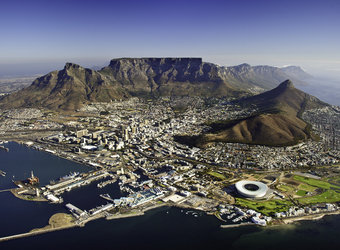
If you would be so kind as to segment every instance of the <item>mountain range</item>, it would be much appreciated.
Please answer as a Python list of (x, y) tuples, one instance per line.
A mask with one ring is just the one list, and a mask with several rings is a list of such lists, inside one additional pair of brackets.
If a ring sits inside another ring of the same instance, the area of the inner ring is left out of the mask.
[[(98, 71), (85, 68), (73, 63), (66, 63), (64, 69), (51, 72), (34, 80), (31, 85), (21, 90), (0, 98), (0, 109), (26, 107), (44, 107), (50, 109), (75, 110), (86, 104), (93, 102), (108, 102), (115, 99), (124, 99), (136, 96), (146, 98), (156, 98), (160, 96), (195, 96), (218, 97), (242, 97), (266, 91), (275, 87), (288, 78), (297, 85), (306, 84), (299, 77), (305, 73), (301, 68), (297, 67), (288, 69), (269, 66), (252, 66), (246, 64), (230, 67), (223, 67), (216, 64), (203, 62), (201, 58), (121, 58), (111, 60), (110, 64)], [(295, 74), (296, 78), (289, 74)]]

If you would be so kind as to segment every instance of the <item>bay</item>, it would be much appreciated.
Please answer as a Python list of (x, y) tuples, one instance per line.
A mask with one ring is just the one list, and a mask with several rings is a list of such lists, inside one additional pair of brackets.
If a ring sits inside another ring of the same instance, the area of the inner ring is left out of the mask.
[[(16, 249), (23, 247), (30, 249), (179, 249), (209, 249), (214, 248), (237, 249), (315, 249), (324, 247), (337, 248), (340, 229), (340, 216), (327, 216), (317, 221), (306, 221), (288, 225), (263, 228), (256, 226), (247, 226), (225, 229), (220, 228), (221, 222), (213, 216), (209, 216), (202, 212), (198, 212), (198, 217), (186, 213), (184, 209), (169, 207), (163, 207), (148, 211), (143, 216), (113, 220), (101, 219), (87, 223), (84, 228), (74, 228), (0, 243), (0, 249)], [(97, 205), (106, 204), (105, 200), (99, 197), (99, 193), (108, 193), (115, 198), (123, 195), (115, 184), (109, 185), (102, 189), (97, 189), (96, 182), (92, 184), (63, 194), (65, 202), (61, 204), (52, 204), (41, 202), (24, 201), (16, 198), (9, 192), (0, 193), (0, 237), (26, 232), (32, 229), (46, 226), (50, 217), (56, 213), (61, 212), (68, 213), (64, 206), (68, 201), (82, 209), (88, 209)], [(45, 183), (51, 178), (55, 179), (72, 171), (85, 172), (91, 170), (85, 166), (58, 158), (52, 155), (13, 143), (8, 144), (10, 152), (0, 152), (1, 170), (13, 171), (12, 173), (19, 176), (24, 171), (28, 172), (33, 169), (35, 174)], [(0, 178), (1, 190), (5, 187), (13, 188), (11, 178), (7, 174), (5, 178)], [(19, 160), (15, 159), (17, 155), (26, 156), (25, 165)], [(5, 157), (10, 165), (3, 165)], [(54, 167), (48, 168), (54, 163)]]
[(309, 85), (297, 86), (296, 87), (301, 90), (307, 93), (316, 97), (322, 101), (332, 105), (340, 106), (340, 79), (335, 78), (319, 77), (313, 77), (315, 78), (303, 80), (309, 83)]

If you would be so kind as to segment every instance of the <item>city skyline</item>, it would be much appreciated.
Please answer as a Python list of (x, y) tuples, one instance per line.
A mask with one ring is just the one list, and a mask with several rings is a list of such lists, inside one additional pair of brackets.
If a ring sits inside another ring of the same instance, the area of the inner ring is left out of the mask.
[(204, 61), (229, 66), (245, 63), (252, 65), (269, 65), (273, 66), (296, 65), (303, 67), (308, 73), (339, 74), (340, 56), (339, 42), (340, 34), (336, 32), (340, 19), (337, 11), (340, 6), (340, 2), (331, 0), (321, 1), (251, 1), (247, 0), (237, 1), (153, 1), (109, 1), (83, 2), (78, 0), (68, 1), (50, 1), (46, 2), (18, 0), (4, 3), (0, 11), (1, 29), (4, 35), (1, 41), (0, 75), (26, 73), (38, 73), (42, 74), (61, 69), (66, 62), (74, 62), (85, 67), (104, 66), (113, 58), (130, 57), (202, 57)]

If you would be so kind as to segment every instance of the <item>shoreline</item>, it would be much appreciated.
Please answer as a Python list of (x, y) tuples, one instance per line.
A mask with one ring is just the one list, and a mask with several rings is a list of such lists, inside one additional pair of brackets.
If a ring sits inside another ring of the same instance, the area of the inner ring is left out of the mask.
[(48, 202), (48, 200), (42, 197), (35, 197), (31, 199), (26, 198), (16, 192), (16, 189), (11, 189), (7, 191), (11, 192), (16, 198), (26, 201), (30, 201), (41, 202)]
[(338, 215), (340, 214), (340, 210), (336, 210), (338, 211), (325, 212), (317, 214), (314, 214), (297, 217), (284, 218), (280, 219), (286, 224), (290, 224), (298, 221), (309, 220), (318, 220), (323, 218), (324, 216), (329, 215)]
[[(125, 214), (111, 214), (107, 213), (99, 214), (84, 221), (78, 224), (74, 222), (70, 225), (57, 227), (53, 228), (39, 228), (33, 229), (29, 232), (9, 236), (1, 237), (0, 242), (12, 240), (20, 238), (28, 237), (46, 233), (68, 229), (78, 227), (84, 227), (88, 222), (102, 218), (109, 220), (128, 218), (145, 215), (145, 212), (154, 209), (165, 206), (202, 211), (203, 210), (196, 209), (192, 207), (176, 204), (170, 204), (166, 202), (160, 204), (156, 204), (149, 207)], [(335, 211), (317, 214), (308, 215), (299, 217), (285, 218), (279, 219), (284, 223), (280, 225), (287, 225), (296, 222), (300, 221), (317, 220), (321, 219), (327, 215), (340, 215), (340, 210)], [(227, 228), (232, 228), (244, 226), (255, 226), (258, 224), (252, 223), (242, 223), (238, 224), (220, 225), (220, 228), (224, 229)], [(278, 225), (267, 225), (267, 227), (272, 227)], [(218, 219), (216, 215), (212, 214), (216, 218)], [(47, 227), (52, 224), (50, 224), (45, 227)]]
[[(39, 228), (33, 229), (29, 232), (3, 237), (0, 238), (0, 242), (20, 238), (32, 236), (45, 233), (67, 229), (77, 227), (84, 227), (88, 222), (102, 218), (109, 220), (134, 217), (145, 215), (146, 211), (158, 208), (163, 206), (174, 207), (185, 209), (190, 209), (200, 211), (206, 211), (202, 209), (191, 207), (191, 206), (178, 203), (173, 203), (163, 202), (161, 203), (151, 204), (147, 207), (130, 211), (130, 213), (120, 214), (112, 214), (107, 212), (98, 214), (98, 215), (91, 217), (84, 221), (79, 222), (77, 223), (73, 221), (71, 225), (63, 226), (58, 226), (54, 228), (47, 228), (49, 225), (46, 226), (46, 228)], [(326, 215), (336, 215), (340, 214), (340, 210), (335, 211), (324, 212), (316, 214), (307, 214), (303, 216), (295, 217), (283, 218), (277, 219), (283, 223), (279, 225), (285, 225), (300, 221), (314, 220), (318, 220), (322, 218)], [(49, 201), (41, 197), (38, 199), (28, 199), (21, 195), (16, 192), (17, 189), (11, 189), (10, 192), (16, 197), (23, 200), (28, 201)], [(239, 223), (241, 224), (220, 225), (221, 228), (231, 228), (249, 225), (258, 225), (254, 223)], [(71, 158), (64, 157), (58, 154), (51, 154), (53, 155), (66, 160), (72, 161), (90, 168), (87, 164), (76, 161)], [(213, 216), (221, 221), (226, 222), (215, 213), (212, 213)], [(276, 226), (278, 225), (267, 225), (269, 227)], [(13, 141), (15, 142), (24, 145), (24, 144), (17, 141)]]

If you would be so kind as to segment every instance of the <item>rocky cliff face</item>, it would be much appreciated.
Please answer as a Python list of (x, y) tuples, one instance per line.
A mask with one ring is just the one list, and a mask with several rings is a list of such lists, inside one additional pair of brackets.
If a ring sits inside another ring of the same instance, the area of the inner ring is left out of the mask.
[(108, 66), (98, 71), (87, 69), (72, 63), (66, 63), (64, 70), (54, 71), (42, 77), (36, 79), (29, 87), (5, 97), (0, 100), (0, 108), (19, 107), (23, 106), (30, 107), (40, 107), (68, 109), (76, 109), (89, 102), (107, 102), (113, 99), (129, 98), (133, 96), (148, 97), (188, 95), (193, 96), (212, 96), (216, 97), (231, 96), (241, 96), (255, 86), (264, 89), (270, 89), (277, 86), (281, 81), (290, 78), (278, 68), (266, 66), (251, 67), (247, 64), (231, 67), (221, 67), (215, 64), (203, 62), (201, 58), (123, 58), (111, 60)]

